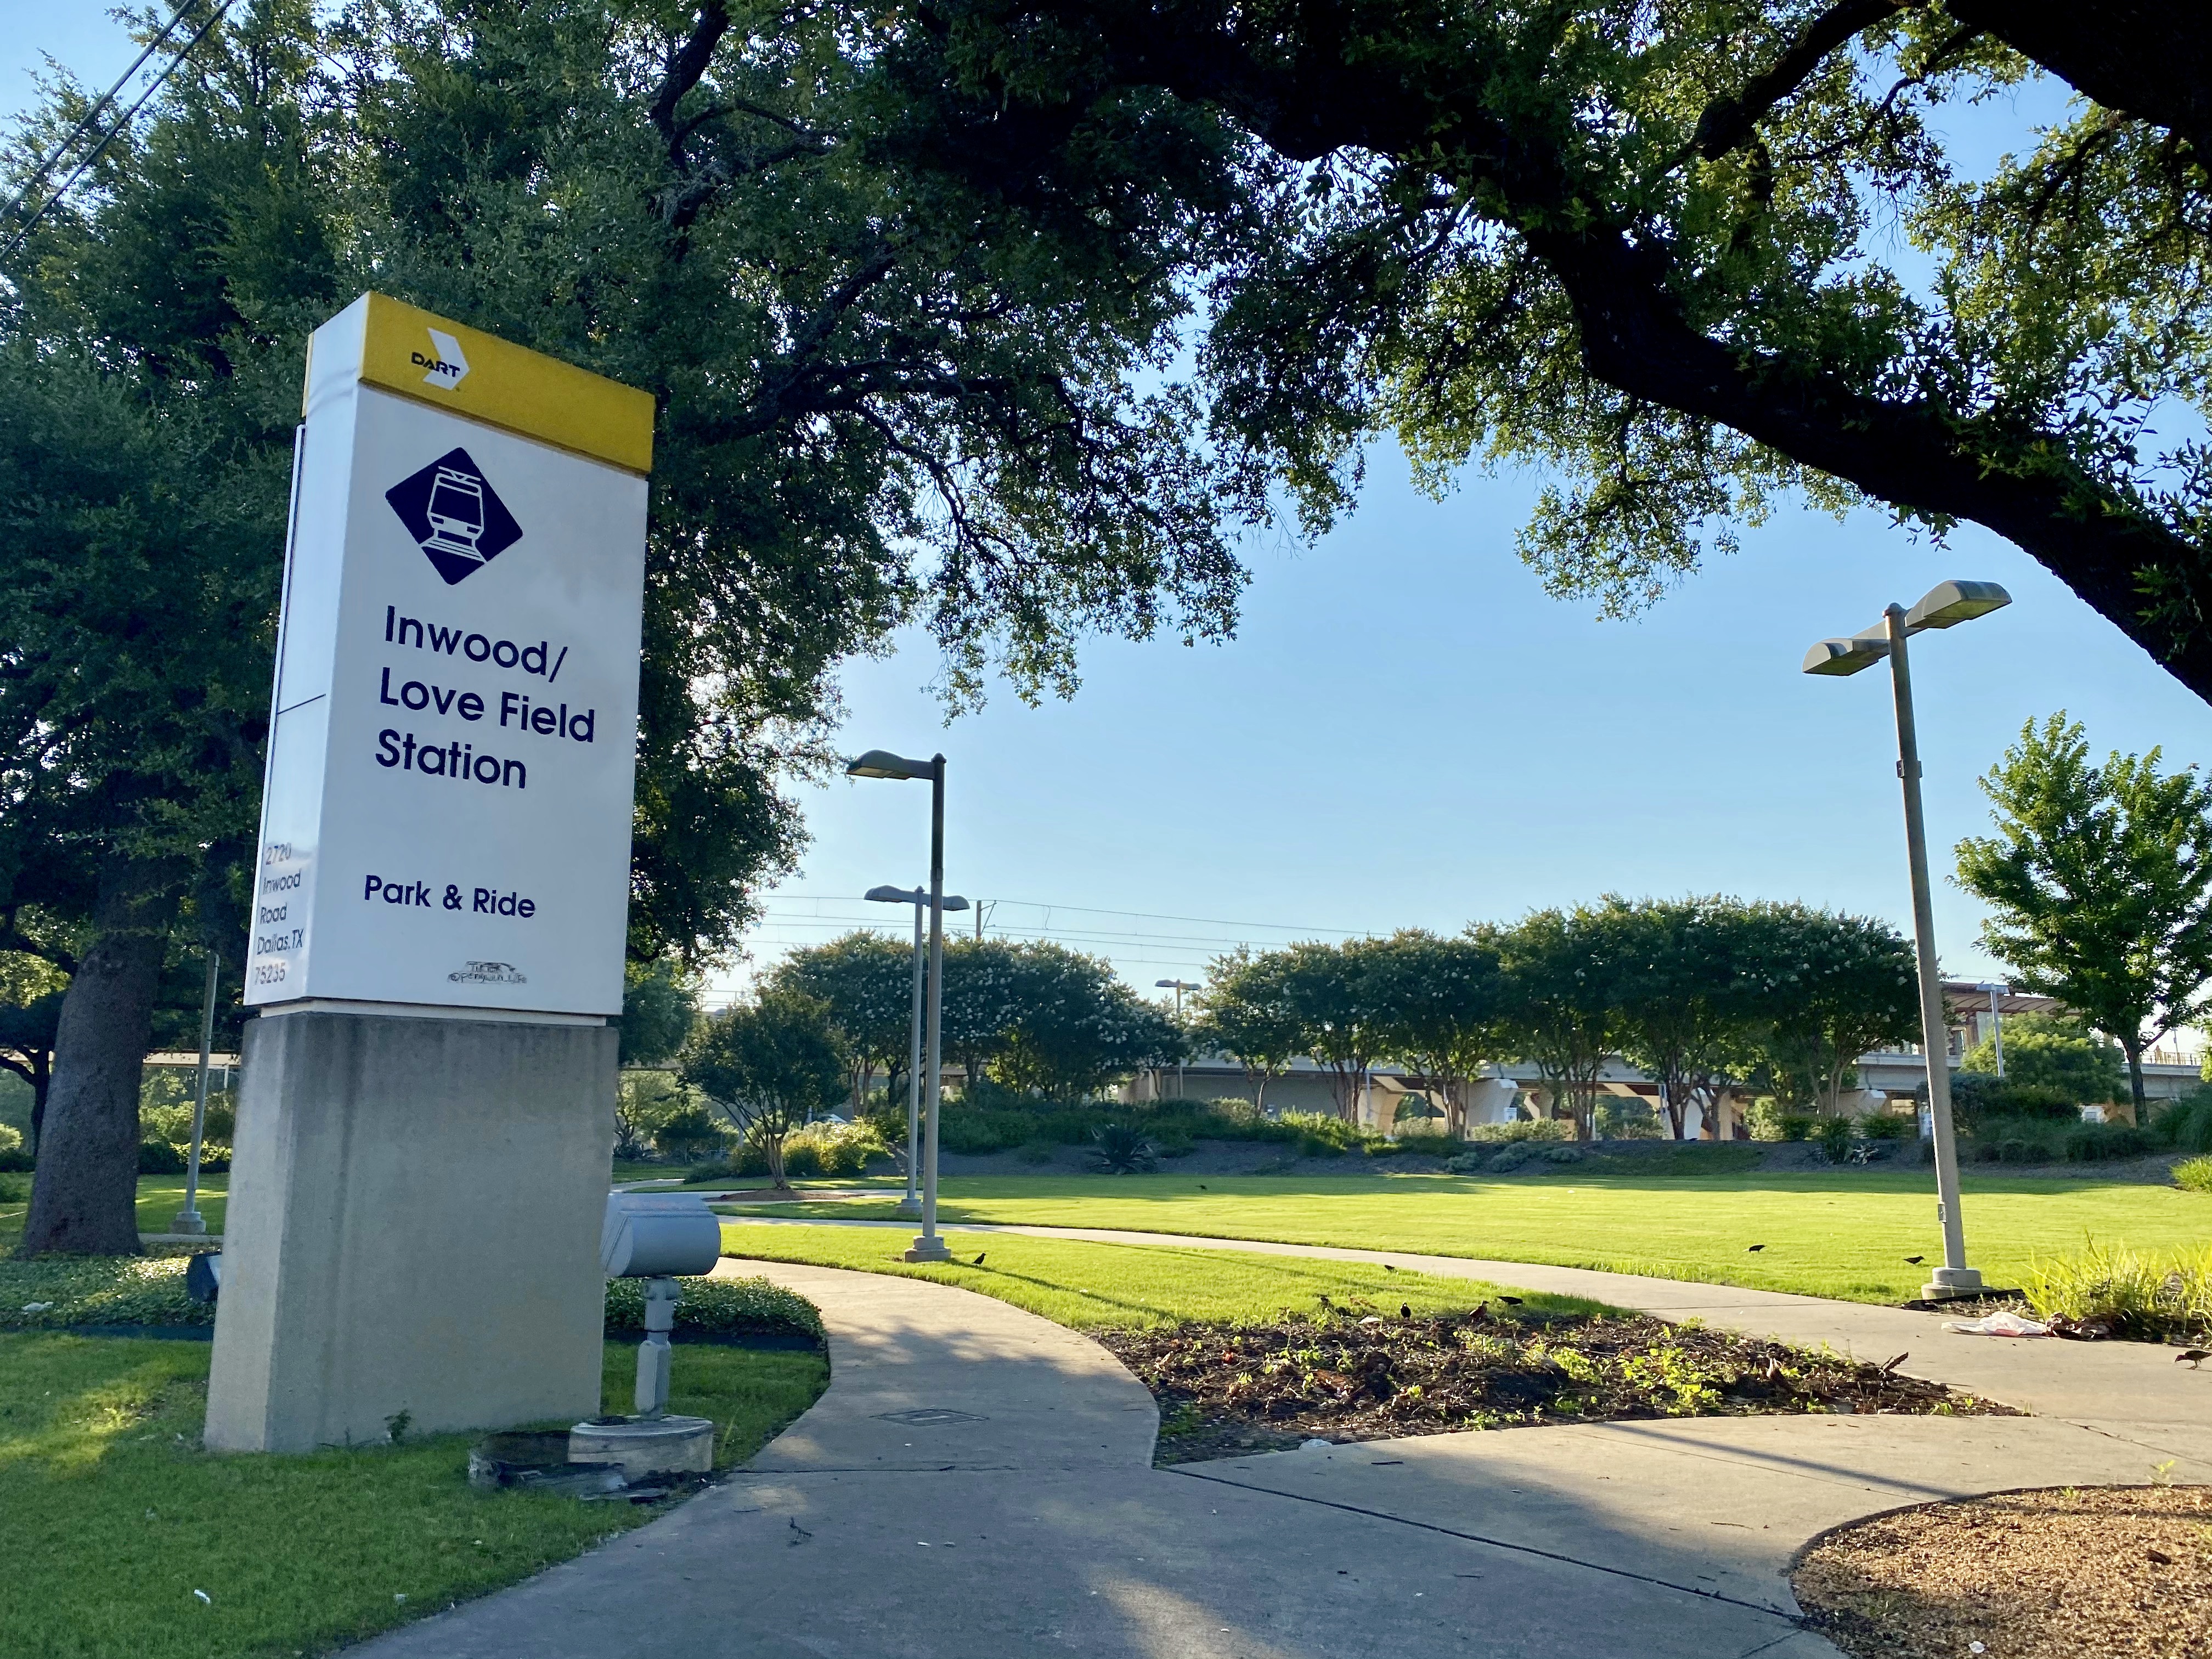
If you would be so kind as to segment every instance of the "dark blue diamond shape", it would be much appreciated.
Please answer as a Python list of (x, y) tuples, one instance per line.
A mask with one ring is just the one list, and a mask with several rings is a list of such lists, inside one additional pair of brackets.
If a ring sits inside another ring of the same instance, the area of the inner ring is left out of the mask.
[(465, 450), (457, 447), (387, 490), (386, 498), (409, 532), (449, 586), (480, 569), (521, 538), (522, 530)]

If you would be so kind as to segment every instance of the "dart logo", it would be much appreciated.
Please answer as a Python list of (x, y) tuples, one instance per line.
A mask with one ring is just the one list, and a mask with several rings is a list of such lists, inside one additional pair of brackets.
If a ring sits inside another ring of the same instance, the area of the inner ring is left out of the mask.
[(425, 369), (423, 382), (444, 392), (454, 391), (471, 369), (459, 342), (453, 335), (434, 328), (427, 329), (433, 349), (428, 356), (419, 351), (410, 354), (412, 364)]
[(459, 583), (518, 542), (523, 534), (519, 525), (465, 448), (455, 448), (386, 491), (386, 499), (414, 540), (448, 585)]

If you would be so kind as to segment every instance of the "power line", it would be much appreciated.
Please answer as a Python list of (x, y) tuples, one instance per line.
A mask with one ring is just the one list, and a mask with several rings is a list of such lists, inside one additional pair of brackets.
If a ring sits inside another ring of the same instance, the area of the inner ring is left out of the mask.
[[(1048, 910), (1066, 910), (1082, 914), (1132, 917), (1146, 920), (1164, 920), (1240, 929), (1366, 937), (1370, 930), (1295, 924), (1264, 923), (1160, 913), (1137, 912), (1035, 901), (994, 899), (991, 902), (1017, 905)], [(782, 896), (787, 900), (803, 902), (861, 902), (859, 896), (811, 896), (793, 894)]]
[[(89, 153), (15, 233), (0, 255), (12, 253), (28, 237), (46, 215), (61, 201), (227, 12), (234, 0), (218, 0), (207, 18), (155, 77), (134, 103), (118, 117)], [(9, 216), (18, 211), (31, 190), (57, 161), (90, 131), (100, 112), (173, 30), (197, 0), (186, 0), (125, 73), (38, 167), (5, 210)]]

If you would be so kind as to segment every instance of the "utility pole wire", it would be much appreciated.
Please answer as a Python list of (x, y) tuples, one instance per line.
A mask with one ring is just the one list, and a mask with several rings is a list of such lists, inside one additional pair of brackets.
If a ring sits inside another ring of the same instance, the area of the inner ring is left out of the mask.
[(124, 86), (166, 40), (193, 3), (193, 0), (187, 0), (142, 51), (134, 62), (76, 124), (76, 127), (39, 162), (0, 216), (12, 218), (31, 192), (66, 152), (85, 134)]
[[(207, 19), (168, 62), (135, 102), (121, 114), (90, 152), (17, 230), (0, 253), (0, 258), (14, 252), (25, 241), (48, 212), (70, 191), (147, 102), (165, 84), (230, 7), (234, 0), (218, 0)], [(127, 73), (55, 151), (57, 156), (85, 136), (98, 112), (169, 33), (189, 9), (194, 0), (187, 0)], [(36, 179), (36, 174), (8, 207), (11, 215), (19, 209)], [(53, 156), (40, 164), (40, 173), (52, 164)]]

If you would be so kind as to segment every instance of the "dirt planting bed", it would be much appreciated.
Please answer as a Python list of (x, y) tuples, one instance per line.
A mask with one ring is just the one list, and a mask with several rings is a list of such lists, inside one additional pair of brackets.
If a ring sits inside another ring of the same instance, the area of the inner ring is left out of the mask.
[(1792, 1585), (1814, 1627), (1854, 1659), (1943, 1659), (1979, 1655), (1993, 1659), (2172, 1659), (2212, 1653), (2212, 1487), (2154, 1486), (2017, 1492), (1917, 1507), (1856, 1522), (1822, 1535), (1802, 1553)]
[(1545, 1423), (1780, 1413), (2011, 1413), (2008, 1408), (1899, 1374), (1883, 1366), (1639, 1315), (1539, 1317), (1516, 1305), (1489, 1302), (1465, 1314), (1420, 1318), (1357, 1306), (1326, 1309), (1320, 1318), (1235, 1327), (1197, 1323), (1091, 1333), (1145, 1382), (1160, 1404), (1163, 1425), (1156, 1461), (1162, 1465), (1297, 1446), (1311, 1437), (1347, 1441)]

